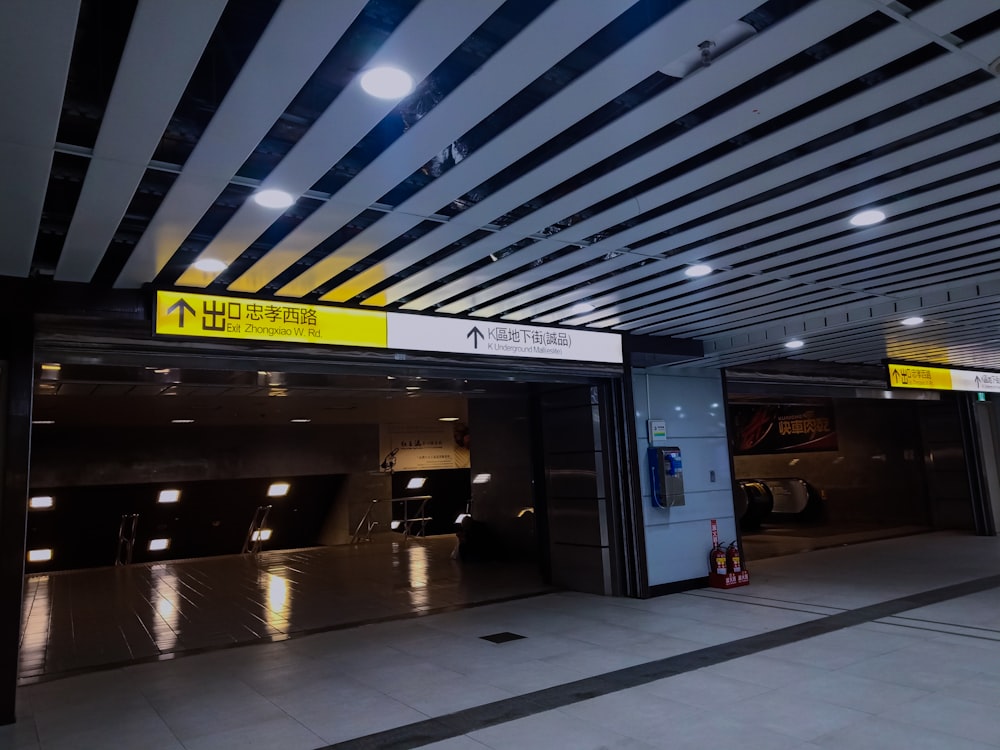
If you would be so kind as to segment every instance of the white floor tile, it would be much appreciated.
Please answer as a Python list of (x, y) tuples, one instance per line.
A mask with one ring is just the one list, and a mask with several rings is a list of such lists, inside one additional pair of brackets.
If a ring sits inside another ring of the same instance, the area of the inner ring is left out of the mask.
[(968, 739), (1000, 746), (1000, 711), (993, 707), (944, 695), (933, 694), (896, 707), (883, 713), (881, 717), (917, 727), (921, 727)]
[(873, 717), (864, 721), (830, 733), (813, 742), (826, 750), (913, 750), (995, 750), (996, 745), (969, 740), (917, 726), (909, 725), (879, 717)]

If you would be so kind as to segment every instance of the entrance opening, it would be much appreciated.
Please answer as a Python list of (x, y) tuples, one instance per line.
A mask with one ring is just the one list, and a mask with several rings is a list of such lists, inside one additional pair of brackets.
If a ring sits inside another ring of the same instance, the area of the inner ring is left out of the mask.
[[(437, 376), (433, 367), (384, 368), (381, 373), (314, 363), (304, 371), (270, 362), (252, 370), (171, 366), (160, 361), (139, 365), (85, 363), (52, 355), (37, 365), (21, 681), (243, 642), (282, 639), (305, 633), (533, 594), (566, 586), (593, 591), (608, 590), (608, 569), (574, 567), (567, 554), (580, 555), (566, 511), (601, 516), (608, 493), (603, 485), (588, 492), (581, 484), (610, 481), (592, 415), (599, 414), (596, 379), (579, 376), (544, 382), (545, 375)], [(607, 533), (592, 559), (609, 560)], [(590, 432), (581, 436), (569, 417), (585, 422)]]
[(974, 530), (959, 411), (951, 394), (900, 394), (873, 387), (870, 382), (810, 385), (743, 380), (738, 373), (728, 380), (728, 411), (734, 468), (736, 511), (748, 560), (941, 529)]

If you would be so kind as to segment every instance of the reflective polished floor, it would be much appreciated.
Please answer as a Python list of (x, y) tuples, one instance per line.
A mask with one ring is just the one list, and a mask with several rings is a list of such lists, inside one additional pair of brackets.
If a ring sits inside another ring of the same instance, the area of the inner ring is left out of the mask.
[(890, 526), (870, 524), (829, 524), (773, 523), (766, 524), (754, 531), (744, 531), (742, 535), (743, 549), (748, 559), (756, 560), (826, 548), (928, 532), (929, 527), (917, 525)]
[(215, 750), (247, 747), (292, 750), (426, 747), (441, 750), (571, 750), (732, 747), (744, 750), (996, 750), (1000, 745), (1000, 539), (936, 532), (752, 561), (750, 586), (724, 591), (704, 588), (642, 601), (559, 592), (285, 639), (26, 684), (18, 689), (18, 723), (0, 729), (0, 747), (50, 750), (104, 748)]
[(360, 544), (96, 569), (26, 577), (19, 672), (22, 683), (102, 666), (168, 658), (182, 654), (258, 641), (280, 641), (294, 635), (412, 615), (547, 591), (535, 564), (464, 565), (451, 559), (456, 537), (448, 536), (386, 540)]

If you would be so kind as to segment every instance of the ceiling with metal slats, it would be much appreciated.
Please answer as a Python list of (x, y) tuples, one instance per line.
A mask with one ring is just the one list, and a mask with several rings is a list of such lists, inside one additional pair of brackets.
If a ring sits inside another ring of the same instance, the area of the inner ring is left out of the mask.
[[(706, 354), (671, 366), (733, 367), (783, 359), (872, 365), (891, 358), (1000, 370), (1000, 6), (983, 0), (344, 0), (329, 2), (284, 0), (12, 0), (0, 7), (0, 91), (7, 115), (0, 121), (0, 275), (108, 289), (172, 288), (699, 340)], [(360, 85), (361, 74), (386, 64), (410, 73), (415, 87), (400, 98), (375, 98)], [(269, 209), (254, 199), (263, 190), (286, 191), (292, 205)], [(865, 209), (882, 211), (884, 220), (857, 227), (850, 219)]]

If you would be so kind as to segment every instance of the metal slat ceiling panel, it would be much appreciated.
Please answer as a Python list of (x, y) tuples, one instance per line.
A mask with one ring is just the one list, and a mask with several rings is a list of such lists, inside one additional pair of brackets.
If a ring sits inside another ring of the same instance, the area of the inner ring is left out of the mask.
[[(626, 164), (599, 181), (584, 183), (568, 197), (555, 201), (489, 238), (447, 258), (443, 263), (452, 266), (476, 260), (560, 220), (581, 206), (591, 205), (619, 191), (621, 186), (640, 182), (674, 160), (679, 138), (637, 160)], [(709, 67), (703, 74), (683, 81), (651, 103), (642, 120), (660, 125), (682, 117), (695, 108), (712, 100), (734, 83), (729, 69)], [(819, 39), (865, 15), (857, 6), (840, 5), (812, 8), (780, 25), (773, 33), (808, 42)], [(614, 149), (644, 136), (646, 132), (619, 132), (632, 127), (630, 122), (617, 122), (580, 145), (579, 153), (566, 153), (567, 164), (575, 171), (612, 154)], [(761, 73), (782, 61), (788, 52), (781, 44), (771, 45), (763, 38), (753, 38), (731, 55), (746, 76)], [(431, 267), (386, 290), (374, 300), (379, 304), (396, 301), (441, 276), (441, 268)], [(548, 177), (550, 161), (518, 183), (508, 198), (516, 203), (551, 187), (557, 181)], [(638, 196), (602, 216), (604, 223), (632, 218), (645, 196)], [(492, 266), (456, 284), (469, 286), (487, 281), (512, 264), (525, 262), (512, 256), (508, 262), (501, 260), (495, 270)], [(403, 309), (425, 309), (451, 294), (456, 287), (449, 285), (439, 294), (431, 293), (403, 305)], [(575, 226), (558, 233), (558, 242), (570, 243), (588, 236), (588, 229)], [(492, 215), (497, 216), (509, 210), (513, 205), (495, 206), (488, 197), (477, 209), (488, 204)], [(645, 49), (638, 49), (636, 55), (648, 54)], [(441, 307), (442, 312), (455, 311)], [(622, 140), (627, 133), (631, 140)], [(602, 153), (610, 145), (612, 150)]]
[[(746, 119), (730, 111), (670, 142), (622, 170), (625, 174), (613, 174), (603, 181), (591, 184), (553, 206), (546, 207), (547, 212), (565, 212), (571, 204), (594, 204), (618, 191), (621, 183), (640, 182), (669, 164), (695, 157), (708, 144), (720, 143), (737, 136), (748, 127)], [(623, 207), (631, 216), (700, 188), (698, 181), (685, 174), (667, 185), (637, 196)], [(616, 223), (614, 215), (593, 217), (557, 234), (555, 241), (566, 243), (582, 240), (591, 234)], [(597, 243), (584, 251), (583, 256), (597, 257), (658, 230), (644, 225), (632, 231), (618, 234), (603, 243)], [(881, 40), (877, 50), (889, 59), (910, 49), (913, 42), (913, 34), (899, 33), (895, 40)], [(546, 265), (504, 286), (490, 291), (495, 296), (504, 295), (539, 276), (557, 271)], [(854, 77), (867, 68), (850, 69), (850, 59), (830, 66), (844, 76), (844, 80), (826, 81), (822, 85), (832, 88)], [(435, 291), (403, 307), (407, 309), (423, 309), (445, 298)], [(781, 110), (772, 108), (766, 97), (754, 103), (772, 117), (781, 114)], [(469, 307), (460, 301), (439, 308), (439, 312), (458, 313)], [(717, 177), (734, 173), (735, 167), (725, 164), (729, 159), (719, 159)], [(504, 311), (492, 307), (477, 311), (477, 315), (490, 316)], [(795, 82), (796, 86), (803, 85), (815, 91), (820, 81)], [(678, 218), (658, 219), (660, 225), (667, 226), (677, 223)], [(499, 276), (501, 263), (484, 270)], [(529, 219), (536, 225), (531, 231), (544, 227), (533, 214)], [(476, 294), (474, 304), (481, 305), (485, 298)], [(513, 233), (517, 229), (528, 229), (513, 225), (505, 230)], [(716, 198), (705, 200), (710, 205), (718, 202)], [(767, 117), (753, 121), (759, 126)], [(819, 133), (814, 129), (810, 136), (815, 138)], [(517, 256), (511, 256), (510, 261), (517, 261)]]
[[(295, 195), (304, 193), (361, 138), (393, 109), (393, 102), (368, 96), (356, 81), (344, 91), (262, 184), (262, 189), (280, 189)], [(396, 34), (389, 38), (370, 63), (369, 68), (389, 63), (403, 63), (419, 79), (431, 72), (458, 43), (484, 21), (500, 4), (499, 0), (488, 0), (456, 6), (448, 0), (427, 0), (408, 16)], [(327, 238), (331, 232), (361, 211), (365, 206), (342, 204), (334, 200), (327, 203), (325, 209), (312, 215), (268, 252), (266, 264), (273, 277), (296, 262), (307, 252)], [(272, 223), (275, 213), (259, 211), (251, 201), (244, 204), (215, 240), (205, 250), (201, 255), (231, 262)], [(187, 275), (179, 283), (190, 283), (193, 276)], [(421, 40), (419, 47), (413, 44), (414, 37)]]
[[(126, 264), (116, 286), (137, 286), (152, 279), (186, 238), (207, 209), (223, 190), (305, 82), (364, 6), (364, 0), (340, 0), (336, 3), (282, 3), (270, 24), (187, 161), (181, 174)], [(288, 44), (291, 35), (295, 35), (295, 44)]]
[[(385, 309), (698, 339), (706, 346), (700, 366), (727, 366), (777, 358), (871, 363), (891, 354), (973, 366), (1000, 365), (1000, 70), (993, 67), (1000, 41), (1000, 11), (980, 0), (905, 0), (623, 0), (585, 4), (570, 0), (339, 0), (335, 4), (263, 0), (173, 4), (134, 0), (113, 4), (13, 0), (0, 10), (0, 91), (7, 115), (0, 124), (4, 240), (0, 273), (45, 284), (73, 280), (103, 287), (170, 286)], [(358, 72), (381, 61), (408, 66), (416, 79), (415, 95), (398, 101), (370, 99), (357, 84)], [(299, 200), (285, 212), (263, 209), (250, 200), (255, 189), (286, 188)], [(886, 222), (853, 229), (847, 217), (867, 206), (885, 210)], [(230, 264), (224, 271), (195, 271), (194, 261), (212, 258)], [(710, 275), (691, 279), (683, 272), (694, 263), (710, 263)], [(917, 313), (928, 320), (922, 328), (902, 329), (899, 319)], [(793, 336), (807, 344), (792, 354), (781, 345)]]
[(69, 0), (11, 0), (0, 5), (0, 99), (4, 104), (4, 116), (0, 118), (0, 164), (4, 170), (0, 183), (0, 275), (25, 276), (29, 274), (52, 162), (61, 102), (66, 83), (80, 3)]
[[(398, 213), (422, 218), (434, 213), (453, 198), (475, 187), (485, 177), (494, 173), (555, 135), (575, 119), (588, 115), (597, 103), (610, 100), (651, 73), (650, 63), (661, 58), (663, 48), (678, 47), (683, 39), (699, 38), (719, 28), (719, 16), (709, 15), (692, 4), (685, 4), (630, 45), (538, 107), (477, 152), (397, 208)], [(291, 296), (306, 294), (345, 266), (334, 255), (318, 264), (278, 291), (278, 295)], [(735, 17), (752, 8), (755, 3), (728, 0), (725, 4), (717, 4), (716, 9), (723, 18)], [(474, 223), (471, 216), (462, 213), (455, 224), (467, 233)], [(535, 189), (529, 184), (521, 188), (531, 195)]]
[[(169, 4), (145, 2), (139, 4), (93, 153), (82, 190), (55, 274), (55, 278), (71, 281), (90, 281), (126, 210), (225, 5), (227, 0), (207, 0), (203, 2)], [(151, 101), (144, 101), (150, 90), (159, 94)]]
[[(451, 95), (422, 118), (419, 124), (392, 145), (312, 217), (312, 222), (321, 223), (320, 230), (313, 227), (310, 231), (324, 238), (339, 229), (358, 212), (358, 207), (372, 204), (428, 161), (429, 157), (442, 151), (495, 109), (497, 101), (514, 95), (532, 81), (538, 70), (546, 70), (571, 51), (576, 37), (559, 33), (564, 27), (568, 1), (564, 0), (546, 11), (539, 20), (509, 43)], [(291, 246), (283, 256), (277, 247), (229, 286), (233, 291), (255, 292), (313, 247), (290, 236), (287, 241)], [(413, 226), (412, 216), (400, 222), (379, 222), (337, 250), (345, 259), (327, 272), (332, 276), (366, 254), (365, 250), (387, 243)], [(631, 4), (631, 0), (576, 6), (575, 22), (583, 35), (595, 33)]]
[[(476, 215), (484, 222), (508, 212), (527, 196), (539, 194), (600, 160), (613, 154), (616, 148), (644, 137), (664, 123), (682, 116), (693, 107), (711, 100), (720, 88), (731, 84), (731, 76), (727, 70), (708, 68), (697, 82), (685, 81), (535, 169), (510, 185), (490, 196), (461, 216), (462, 221), (472, 221)], [(367, 300), (365, 304), (383, 304), (396, 301), (441, 276), (442, 266), (452, 267), (483, 258), (513, 242), (511, 235), (530, 234), (562, 218), (570, 209), (563, 206), (577, 206), (586, 199), (593, 202), (606, 196), (590, 194), (591, 185), (585, 185), (571, 200), (555, 202), (533, 213), (526, 221), (518, 222), (450, 256), (440, 263), (414, 275)], [(449, 238), (447, 226), (428, 236), (426, 248), (418, 241), (352, 280), (348, 289), (336, 289), (324, 297), (332, 301), (346, 301), (361, 288), (399, 272), (407, 265), (428, 257), (443, 244), (459, 237), (464, 223)], [(865, 14), (858, 7), (842, 6), (813, 6), (782, 24), (773, 33), (801, 39), (814, 35), (819, 38)], [(747, 75), (763, 71), (780, 60), (785, 53), (779, 43), (762, 50), (763, 41), (752, 39), (745, 44), (760, 51), (755, 57), (738, 48), (732, 55), (749, 58), (743, 72)], [(439, 295), (430, 295), (407, 303), (403, 309), (425, 309), (438, 301)], [(477, 274), (457, 282), (458, 286), (479, 284), (491, 277)], [(616, 185), (638, 180), (645, 176), (622, 173), (616, 177)], [(623, 206), (622, 220), (634, 214), (634, 203)], [(449, 285), (440, 292), (446, 298), (453, 287)], [(574, 239), (567, 234), (565, 241), (570, 243)], [(637, 55), (647, 54), (641, 48)]]

